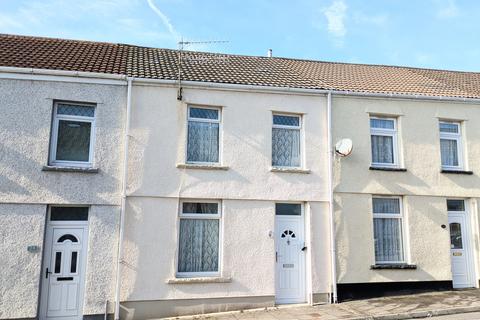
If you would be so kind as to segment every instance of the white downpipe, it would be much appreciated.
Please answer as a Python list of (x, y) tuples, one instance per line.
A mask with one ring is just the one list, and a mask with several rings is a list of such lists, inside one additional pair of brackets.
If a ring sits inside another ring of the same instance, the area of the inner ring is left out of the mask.
[(130, 126), (132, 92), (132, 86), (133, 78), (127, 78), (127, 95), (126, 118), (125, 122), (124, 145), (124, 159), (122, 189), (121, 209), (119, 225), (119, 232), (117, 260), (116, 280), (115, 295), (115, 307), (114, 316), (115, 320), (119, 320), (120, 302), (121, 278), (121, 270), (123, 259), (123, 242), (125, 218), (128, 174), (128, 152), (129, 148)]
[(327, 92), (327, 114), (328, 148), (328, 182), (329, 204), (329, 211), (330, 233), (330, 248), (331, 270), (331, 274), (332, 296), (331, 303), (337, 303), (337, 292), (336, 259), (336, 250), (335, 227), (334, 213), (333, 184), (333, 166), (334, 156), (332, 130), (332, 92)]

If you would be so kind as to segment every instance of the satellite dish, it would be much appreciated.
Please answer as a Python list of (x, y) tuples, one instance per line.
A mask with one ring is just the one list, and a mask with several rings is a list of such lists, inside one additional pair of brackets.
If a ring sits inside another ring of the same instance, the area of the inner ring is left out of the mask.
[(335, 153), (342, 157), (345, 157), (351, 154), (353, 148), (353, 144), (352, 140), (347, 138), (348, 139), (342, 139), (336, 143), (335, 148)]

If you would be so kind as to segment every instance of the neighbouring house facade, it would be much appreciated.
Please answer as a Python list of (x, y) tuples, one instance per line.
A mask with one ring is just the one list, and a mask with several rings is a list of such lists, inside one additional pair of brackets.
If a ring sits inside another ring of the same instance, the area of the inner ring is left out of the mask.
[[(281, 58), (226, 55), (139, 47), (128, 45), (7, 35), (0, 35), (0, 246), (2, 272), (0, 276), (0, 319), (97, 319), (113, 313), (116, 319), (143, 319), (298, 303), (327, 303), (357, 296), (416, 289), (474, 288), (478, 286), (479, 243), (478, 198), (480, 102), (480, 74), (396, 67), (335, 63)], [(334, 144), (344, 138), (354, 142), (351, 154), (336, 154)]]
[(478, 288), (479, 236), (478, 209), (479, 185), (478, 174), (480, 164), (478, 157), (480, 149), (478, 129), (480, 125), (480, 105), (476, 102), (406, 99), (392, 99), (337, 97), (333, 101), (334, 139), (349, 137), (353, 140), (354, 150), (351, 156), (335, 161), (335, 198), (337, 253), (338, 288), (341, 298), (372, 294), (378, 291), (418, 288)]
[(118, 148), (123, 142), (123, 127), (126, 95), (122, 83), (112, 80), (96, 84), (68, 79), (69, 77), (53, 76), (43, 77), (30, 74), (12, 74), (2, 73), (0, 81), (0, 107), (2, 115), (0, 119), (1, 152), (0, 159), (0, 229), (1, 241), (0, 250), (2, 270), (0, 278), (0, 316), (5, 319), (30, 318), (63, 315), (96, 315), (105, 313), (105, 302), (113, 299), (117, 248), (121, 182), (119, 178), (122, 158)]

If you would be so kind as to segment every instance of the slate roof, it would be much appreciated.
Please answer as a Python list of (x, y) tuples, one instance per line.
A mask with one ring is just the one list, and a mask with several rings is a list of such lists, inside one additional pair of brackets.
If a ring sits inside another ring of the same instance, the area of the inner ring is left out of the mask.
[(469, 98), (480, 98), (480, 73), (375, 65), (341, 63), (274, 57), (264, 57), (209, 53), (185, 51), (181, 53), (177, 50), (142, 47), (132, 45), (26, 36), (0, 34), (0, 66), (63, 70), (118, 74), (142, 78), (177, 80), (179, 71), (179, 61), (182, 60), (182, 80), (207, 82), (294, 88), (321, 89), (373, 93), (389, 93)]

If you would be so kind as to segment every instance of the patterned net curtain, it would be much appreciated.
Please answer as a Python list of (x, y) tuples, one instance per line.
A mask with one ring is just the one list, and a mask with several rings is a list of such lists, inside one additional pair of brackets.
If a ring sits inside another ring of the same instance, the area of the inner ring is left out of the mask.
[(300, 129), (273, 128), (272, 135), (272, 166), (289, 167), (300, 167)]
[(203, 162), (214, 163), (219, 161), (219, 123), (202, 122), (192, 121), (190, 120), (188, 124), (188, 133), (187, 156), (187, 162)]
[[(180, 223), (179, 256), (178, 267), (178, 272), (214, 272), (218, 271), (219, 241), (219, 219), (199, 219), (181, 218)], [(194, 214), (198, 214), (200, 218), (202, 214), (214, 214), (218, 213), (218, 204), (214, 203), (184, 203), (183, 208), (183, 213)]]
[[(404, 260), (402, 236), (402, 227), (400, 218), (374, 218), (374, 231), (375, 253), (376, 261), (380, 261), (389, 262), (387, 261), (398, 262)], [(400, 208), (399, 199), (391, 199), (373, 198), (373, 212), (379, 214), (385, 214), (400, 215)]]

